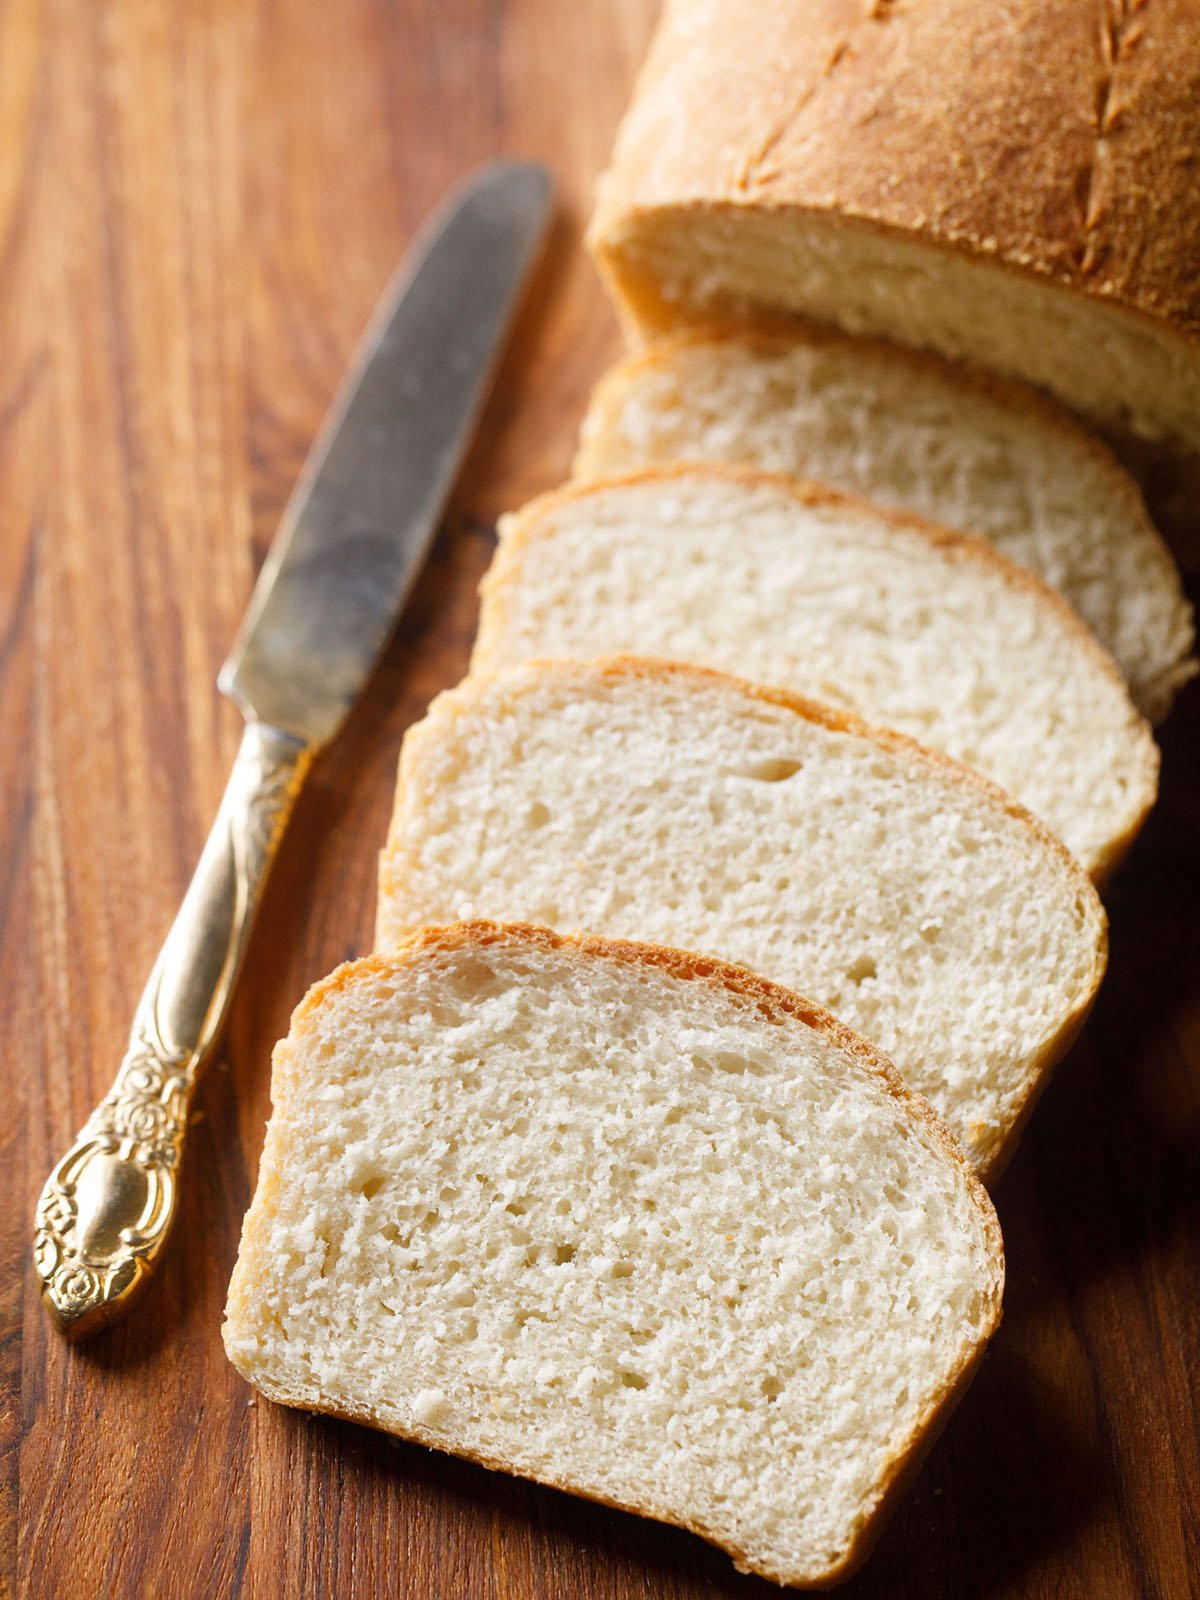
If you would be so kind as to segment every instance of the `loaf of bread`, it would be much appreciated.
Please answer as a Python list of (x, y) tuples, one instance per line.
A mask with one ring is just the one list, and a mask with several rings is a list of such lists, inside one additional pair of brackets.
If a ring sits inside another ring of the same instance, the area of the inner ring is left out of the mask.
[(1162, 440), (1193, 461), (1200, 452), (1200, 13), (1195, 0), (1097, 5), (1094, 0), (928, 0), (908, 6), (877, 0), (669, 0), (602, 185), (590, 236), (593, 250), (631, 326), (647, 333), (721, 308), (764, 307), (933, 350), (1041, 385), (1107, 428)]
[(1117, 662), (1141, 711), (1154, 721), (1166, 713), (1176, 690), (1194, 674), (1192, 614), (1174, 561), (1151, 521), (1136, 483), (1108, 449), (1051, 400), (1023, 385), (970, 376), (962, 366), (876, 342), (794, 326), (748, 331), (727, 324), (660, 340), (617, 365), (597, 385), (584, 424), (574, 473), (589, 480), (680, 460), (742, 463), (812, 480), (986, 539), (1016, 563), (1034, 571), (1066, 598)]
[(269, 1399), (343, 1417), (692, 1530), (729, 1551), (739, 1566), (788, 1585), (827, 1586), (862, 1560), (887, 1510), (966, 1384), (999, 1320), (1004, 1261), (994, 1211), (943, 1127), (873, 1048), (807, 1002), (740, 969), (645, 945), (558, 938), (540, 929), (475, 924), (425, 932), (392, 956), (345, 966), (307, 996), (275, 1056), (272, 1119), (229, 1293), (224, 1339), (231, 1361)]
[(928, 1098), (990, 1182), (998, 1171), (1052, 1064), (1070, 1044), (1098, 989), (1106, 959), (1105, 916), (1087, 876), (1046, 831), (993, 786), (898, 735), (876, 732), (852, 718), (719, 674), (677, 664), (622, 660), (529, 664), (441, 695), (404, 740), (392, 826), (381, 861), (377, 945), (384, 952), (422, 925), (478, 915), (651, 940), (736, 961), (810, 997), (880, 1046), (912, 1087)]
[(1036, 578), (1005, 561), (992, 547), (818, 488), (739, 469), (700, 465), (658, 470), (543, 497), (503, 523), (500, 549), (486, 581), (473, 670), (480, 673), (535, 656), (591, 656), (629, 651), (698, 662), (842, 706), (949, 754), (993, 779), (1039, 816), (1093, 874), (1102, 878), (1121, 857), (1153, 803), (1157, 782), (1157, 748), (1113, 664), (1074, 614)]

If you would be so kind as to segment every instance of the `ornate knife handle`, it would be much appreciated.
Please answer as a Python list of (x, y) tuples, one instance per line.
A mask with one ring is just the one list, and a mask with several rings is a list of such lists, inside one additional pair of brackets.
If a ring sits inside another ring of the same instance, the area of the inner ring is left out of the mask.
[(190, 1105), (198, 1073), (222, 1023), (247, 944), (260, 893), (313, 752), (302, 740), (269, 725), (248, 723), (220, 808), (193, 878), (136, 1010), (129, 1047), (111, 1089), (45, 1183), (36, 1211), (34, 1255), (44, 1305), (54, 1325), (69, 1339), (84, 1339), (123, 1312), (153, 1268), (172, 1223)]

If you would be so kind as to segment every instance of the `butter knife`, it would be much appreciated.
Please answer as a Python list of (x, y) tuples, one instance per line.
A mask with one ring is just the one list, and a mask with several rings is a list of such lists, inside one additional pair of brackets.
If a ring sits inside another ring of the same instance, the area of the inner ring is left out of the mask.
[(266, 877), (310, 762), (337, 732), (375, 666), (427, 552), (489, 386), (497, 357), (550, 217), (550, 185), (544, 170), (532, 164), (505, 162), (485, 168), (454, 191), (426, 228), (384, 295), (288, 504), (218, 685), (247, 719), (241, 745), (210, 836), (134, 1015), (129, 1046), (109, 1092), (43, 1187), (36, 1211), (34, 1257), (43, 1303), (54, 1326), (69, 1339), (86, 1338), (124, 1311), (152, 1271), (172, 1225), (192, 1094), (228, 1008)]

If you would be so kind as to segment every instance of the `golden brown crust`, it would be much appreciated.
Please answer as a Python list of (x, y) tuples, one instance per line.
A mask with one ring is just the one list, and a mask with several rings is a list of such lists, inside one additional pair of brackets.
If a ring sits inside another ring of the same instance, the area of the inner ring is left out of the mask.
[[(937, 525), (910, 514), (883, 508), (823, 485), (734, 464), (704, 462), (668, 464), (610, 478), (568, 485), (537, 497), (506, 519), (499, 549), (480, 586), (482, 617), (470, 669), (475, 676), (491, 674), (485, 643), (493, 620), (504, 617), (503, 595), (515, 555), (539, 537), (553, 536), (552, 518), (562, 507), (627, 486), (663, 484), (681, 480), (711, 480), (742, 484), (749, 489), (770, 488), (809, 508), (840, 507), (903, 536), (917, 537), (948, 559), (989, 569), (1003, 583), (1030, 596), (1070, 639), (1082, 658), (1118, 688), (1126, 701), (1131, 721), (1131, 743), (1138, 745), (1142, 780), (1139, 806), (1120, 836), (1112, 840), (1092, 871), (1093, 881), (1102, 885), (1126, 855), (1157, 798), (1159, 758), (1151, 727), (1129, 699), (1128, 687), (1116, 663), (1066, 601), (1035, 574), (1015, 564), (984, 539)], [(967, 771), (949, 757), (940, 757), (962, 772)], [(862, 728), (875, 734), (883, 731), (864, 722)], [(1048, 839), (1055, 837), (1037, 823)], [(985, 779), (995, 793), (1004, 793)]]
[[(865, 1560), (890, 1514), (970, 1381), (1001, 1319), (1004, 1276), (1003, 1240), (993, 1205), (958, 1144), (927, 1101), (906, 1087), (893, 1066), (879, 1050), (820, 1007), (743, 967), (667, 947), (579, 934), (561, 934), (537, 925), (477, 920), (418, 930), (387, 956), (373, 956), (343, 965), (311, 989), (293, 1013), (290, 1040), (303, 1036), (325, 1004), (378, 977), (396, 974), (432, 955), (500, 946), (611, 961), (703, 984), (747, 1003), (774, 1021), (798, 1021), (822, 1034), (882, 1081), (886, 1089), (926, 1131), (929, 1141), (954, 1167), (980, 1220), (991, 1269), (983, 1328), (891, 1458), (880, 1479), (877, 1497), (855, 1528), (843, 1557), (826, 1571), (798, 1580), (791, 1574), (756, 1565), (749, 1554), (700, 1520), (666, 1515), (654, 1507), (586, 1491), (559, 1475), (527, 1472), (506, 1459), (463, 1447), (419, 1423), (402, 1430), (372, 1414), (257, 1381), (254, 1386), (275, 1401), (377, 1428), (416, 1443), (448, 1451), (490, 1469), (504, 1471), (589, 1500), (680, 1527), (725, 1550), (740, 1567), (791, 1587), (819, 1589), (844, 1581)], [(246, 1221), (243, 1250), (261, 1206), (263, 1178)]]
[(1196, 150), (1200, 149), (1200, 9), (1195, 0), (1131, 0), (1119, 7), (1097, 6), (1094, 0), (1010, 0), (994, 7), (958, 0), (904, 7), (858, 0), (689, 0), (667, 6), (602, 191), (592, 238), (602, 244), (632, 212), (690, 205), (732, 211), (749, 207), (829, 215), (1003, 267), (1128, 311), (1193, 349), (1200, 338), (1200, 280), (1197, 276)]

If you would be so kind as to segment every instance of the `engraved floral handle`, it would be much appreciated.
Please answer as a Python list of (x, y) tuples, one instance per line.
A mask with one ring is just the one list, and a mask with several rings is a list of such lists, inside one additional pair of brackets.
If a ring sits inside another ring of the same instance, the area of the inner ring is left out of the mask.
[(171, 1227), (190, 1104), (198, 1072), (220, 1028), (242, 960), (261, 890), (313, 752), (302, 740), (264, 723), (248, 723), (216, 820), (193, 878), (137, 1008), (128, 1049), (111, 1089), (45, 1183), (36, 1211), (34, 1253), (43, 1302), (54, 1325), (69, 1339), (86, 1338), (122, 1312), (150, 1273)]

